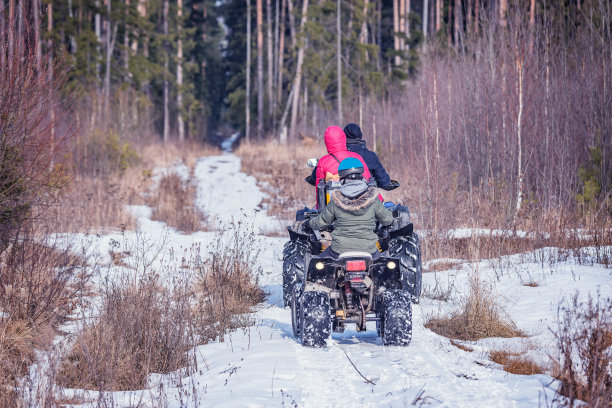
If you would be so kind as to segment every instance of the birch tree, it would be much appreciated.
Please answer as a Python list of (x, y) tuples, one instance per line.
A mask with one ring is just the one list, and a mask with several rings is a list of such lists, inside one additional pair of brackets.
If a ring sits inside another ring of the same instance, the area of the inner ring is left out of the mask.
[(163, 43), (164, 53), (164, 69), (163, 92), (163, 142), (168, 143), (170, 138), (169, 134), (170, 130), (169, 125), (169, 83), (168, 79), (169, 67), (169, 48), (167, 39), (168, 33), (168, 23), (169, 5), (168, 0), (164, 0), (163, 3), (162, 20), (164, 39)]
[(304, 60), (304, 55), (306, 43), (305, 39), (303, 35), (304, 34), (307, 21), (308, 5), (308, 0), (303, 0), (302, 6), (302, 10), (300, 27), (300, 31), (302, 35), (298, 48), (297, 62), (296, 69), (295, 79), (292, 87), (293, 97), (291, 104), (291, 116), (289, 137), (292, 142), (296, 137), (296, 128), (298, 104), (300, 94), (302, 75), (302, 68)]
[(257, 51), (257, 110), (258, 114), (257, 123), (257, 136), (261, 138), (264, 134), (264, 92), (263, 69), (263, 17), (262, 0), (256, 0), (256, 9)]
[(182, 112), (183, 108), (183, 95), (182, 91), (183, 83), (183, 54), (182, 31), (182, 27), (183, 23), (182, 18), (183, 0), (177, 0), (177, 68), (176, 77), (177, 85), (176, 83), (177, 91), (177, 118), (178, 136), (180, 141), (185, 141), (185, 132), (183, 114)]

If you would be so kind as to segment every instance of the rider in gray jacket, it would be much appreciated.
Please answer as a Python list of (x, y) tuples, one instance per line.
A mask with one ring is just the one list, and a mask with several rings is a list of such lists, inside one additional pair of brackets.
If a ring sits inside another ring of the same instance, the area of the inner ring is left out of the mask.
[(320, 229), (333, 224), (332, 241), (331, 246), (324, 251), (320, 256), (330, 256), (335, 258), (341, 253), (351, 251), (358, 251), (371, 253), (375, 257), (380, 256), (377, 246), (378, 236), (374, 231), (378, 220), (383, 226), (392, 225), (393, 217), (391, 211), (384, 207), (383, 203), (378, 198), (378, 192), (376, 188), (369, 187), (363, 176), (364, 169), (362, 164), (359, 160), (352, 158), (346, 158), (339, 164), (338, 171), (342, 186), (339, 190), (334, 191), (328, 204), (323, 212), (308, 222), (311, 229)]

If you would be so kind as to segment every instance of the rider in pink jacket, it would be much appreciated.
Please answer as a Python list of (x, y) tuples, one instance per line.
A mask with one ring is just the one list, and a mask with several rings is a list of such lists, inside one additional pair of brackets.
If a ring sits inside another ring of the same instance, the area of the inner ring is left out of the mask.
[(371, 176), (367, 166), (362, 158), (359, 154), (348, 151), (346, 145), (346, 136), (343, 130), (338, 126), (331, 126), (326, 129), (324, 136), (325, 145), (329, 154), (321, 158), (318, 162), (316, 170), (316, 175), (315, 188), (321, 179), (325, 180), (327, 173), (334, 175), (338, 175), (338, 167), (340, 162), (345, 159), (351, 157), (355, 158), (361, 161), (364, 167), (364, 177), (368, 180)]

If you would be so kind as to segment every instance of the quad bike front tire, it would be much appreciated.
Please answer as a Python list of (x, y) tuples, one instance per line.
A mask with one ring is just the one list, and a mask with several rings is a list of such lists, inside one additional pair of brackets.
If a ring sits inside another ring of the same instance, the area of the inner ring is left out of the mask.
[(385, 292), (380, 296), (377, 309), (377, 313), (379, 318), (377, 322), (377, 330), (384, 346), (409, 346), (412, 335), (412, 323), (411, 296), (407, 290), (392, 289)]
[(330, 337), (331, 331), (331, 312), (329, 296), (325, 292), (317, 291), (310, 291), (302, 293), (299, 309), (299, 329), (301, 342), (303, 346), (312, 347), (326, 347), (326, 340)]
[(307, 249), (306, 245), (298, 241), (290, 241), (284, 245), (286, 246), (283, 252), (283, 298), (284, 306), (290, 306), (294, 285), (299, 280), (303, 280), (304, 274), (304, 257)]

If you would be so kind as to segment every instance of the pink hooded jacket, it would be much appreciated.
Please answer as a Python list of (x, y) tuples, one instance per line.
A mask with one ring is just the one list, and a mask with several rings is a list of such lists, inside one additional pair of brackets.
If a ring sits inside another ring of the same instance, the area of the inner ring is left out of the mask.
[[(363, 164), (364, 170), (364, 177), (368, 180), (371, 176), (370, 171), (361, 156), (356, 153), (348, 151), (346, 145), (346, 136), (343, 130), (338, 126), (331, 126), (326, 129), (324, 136), (325, 145), (329, 154), (323, 157), (319, 160), (317, 165), (315, 186), (319, 185), (318, 184), (321, 179), (325, 180), (327, 172), (334, 174), (338, 174), (338, 170), (339, 162), (350, 157), (357, 158)], [(316, 187), (315, 187), (315, 203), (316, 201)]]

